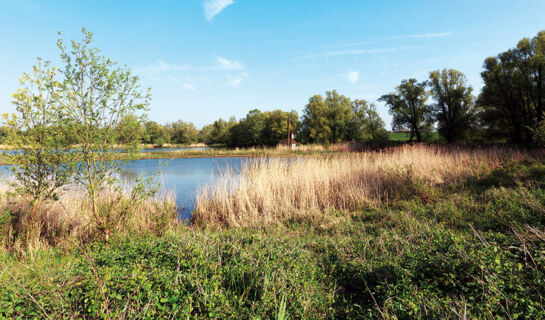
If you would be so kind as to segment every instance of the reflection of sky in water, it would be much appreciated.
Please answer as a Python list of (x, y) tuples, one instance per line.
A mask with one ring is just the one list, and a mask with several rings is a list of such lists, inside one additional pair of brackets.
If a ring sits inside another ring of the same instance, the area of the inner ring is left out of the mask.
[[(143, 159), (134, 161), (125, 165), (126, 171), (121, 175), (126, 181), (134, 180), (136, 177), (144, 175), (146, 177), (155, 176), (160, 172), (162, 173), (157, 178), (164, 189), (175, 193), (178, 209), (178, 214), (181, 219), (187, 219), (191, 216), (191, 212), (194, 208), (195, 196), (198, 187), (203, 186), (212, 181), (218, 175), (220, 171), (226, 168), (230, 168), (235, 174), (240, 172), (241, 165), (248, 158), (189, 158), (187, 159), (174, 159), (170, 160), (152, 159)], [(8, 177), (10, 172), (9, 166), (0, 166), (0, 177)]]
[(235, 173), (240, 172), (241, 165), (247, 158), (190, 158), (188, 159), (173, 159), (168, 161), (157, 159), (147, 159), (137, 160), (125, 165), (126, 171), (123, 177), (151, 176), (156, 175), (160, 170), (161, 174), (158, 178), (165, 190), (175, 192), (178, 209), (178, 213), (181, 219), (188, 219), (192, 210), (194, 209), (195, 193), (199, 186), (204, 186), (218, 176), (219, 171), (229, 167)]

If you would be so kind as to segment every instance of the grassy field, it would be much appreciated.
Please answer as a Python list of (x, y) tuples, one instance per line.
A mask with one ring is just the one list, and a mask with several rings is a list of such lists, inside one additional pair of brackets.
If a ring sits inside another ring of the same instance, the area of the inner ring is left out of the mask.
[[(273, 161), (266, 167), (249, 166), (243, 176), (245, 181), (237, 187), (230, 197), (223, 194), (223, 204), (242, 206), (221, 216), (215, 196), (223, 193), (221, 185), (203, 190), (200, 211), (194, 225), (171, 228), (160, 236), (148, 234), (118, 235), (107, 244), (92, 241), (83, 246), (42, 248), (23, 255), (16, 255), (5, 250), (0, 253), (0, 318), (92, 318), (313, 319), (336, 318), (359, 319), (375, 318), (394, 319), (463, 319), (470, 318), (539, 319), (545, 317), (543, 297), (545, 289), (545, 161), (542, 152), (525, 152), (503, 149), (472, 150), (436, 148), (416, 146), (393, 149), (380, 153), (353, 155), (328, 155), (323, 158), (292, 162), (293, 169), (285, 162)], [(288, 183), (284, 188), (274, 178), (266, 191), (264, 182), (280, 173)], [(286, 206), (280, 206), (280, 198), (286, 198)]]
[[(390, 141), (409, 141), (410, 135), (409, 133), (400, 133), (390, 132), (388, 135)], [(441, 137), (440, 136), (437, 132), (433, 132), (429, 138), (429, 140), (434, 141), (440, 141)], [(415, 137), (412, 138), (415, 139)]]

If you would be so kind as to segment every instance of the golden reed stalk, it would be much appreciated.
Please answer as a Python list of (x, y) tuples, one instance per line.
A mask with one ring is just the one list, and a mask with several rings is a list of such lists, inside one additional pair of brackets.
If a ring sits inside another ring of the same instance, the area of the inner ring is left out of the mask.
[(410, 178), (415, 178), (427, 184), (438, 184), (446, 182), (454, 182), (466, 177), (483, 173), (500, 165), (503, 161), (522, 158), (525, 154), (515, 149), (495, 147), (480, 149), (418, 145), (407, 145), (374, 152), (354, 153), (287, 159), (274, 158), (249, 160), (242, 168), (239, 178), (228, 169), (215, 182), (204, 187), (198, 191), (193, 223), (201, 226), (232, 227), (255, 227), (298, 219), (308, 219), (331, 210), (347, 210), (379, 203), (387, 203), (404, 184), (411, 183)]

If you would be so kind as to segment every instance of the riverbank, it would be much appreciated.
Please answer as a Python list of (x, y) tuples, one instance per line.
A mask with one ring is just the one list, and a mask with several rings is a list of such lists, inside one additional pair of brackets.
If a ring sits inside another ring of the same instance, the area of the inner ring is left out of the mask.
[[(287, 216), (279, 205), (276, 220), (254, 220), (248, 226), (202, 220), (192, 226), (178, 226), (159, 236), (142, 234), (114, 237), (108, 245), (97, 241), (82, 247), (41, 249), (20, 258), (6, 252), (0, 253), (0, 318), (33, 317), (56, 318), (62, 315), (74, 318), (137, 318), (266, 319), (283, 317), (312, 319), (335, 318), (399, 318), (544, 318), (545, 312), (543, 302), (545, 287), (545, 159), (542, 152), (527, 153), (499, 152), (484, 154), (440, 151), (436, 149), (395, 150), (387, 154), (351, 162), (353, 167), (341, 170), (349, 161), (342, 158), (338, 168), (332, 167), (326, 181), (344, 183), (347, 189), (335, 189), (335, 184), (326, 185), (316, 192), (331, 191), (327, 199), (349, 199), (365, 180), (371, 187), (373, 179), (355, 181), (342, 179), (380, 164), (392, 166), (393, 170), (373, 171), (373, 176), (388, 180), (397, 197), (375, 197), (371, 201), (336, 207), (333, 201), (309, 215)], [(311, 162), (317, 174), (293, 186), (303, 185), (322, 175), (320, 163)], [(256, 212), (266, 207), (263, 198), (253, 197)], [(271, 195), (279, 192), (278, 186), (269, 184)], [(265, 189), (248, 195), (269, 195)], [(257, 167), (247, 172), (257, 174), (263, 171)], [(260, 186), (259, 179), (250, 181), (253, 187)], [(316, 185), (324, 185), (323, 177)]]
[[(166, 147), (164, 152), (161, 148), (154, 149), (154, 152), (138, 152), (130, 154), (122, 152), (113, 152), (109, 158), (113, 160), (128, 160), (151, 159), (171, 159), (194, 158), (215, 158), (238, 157), (289, 157), (305, 155), (309, 155), (339, 153), (355, 151), (360, 151), (361, 149), (358, 145), (348, 144), (339, 144), (326, 147), (315, 145), (304, 145), (293, 149), (284, 147), (258, 148), (235, 148), (233, 149), (216, 147), (207, 149), (200, 149), (200, 147), (193, 147), (181, 150), (169, 150)], [(14, 163), (10, 156), (5, 154), (0, 154), (0, 165), (10, 165)]]

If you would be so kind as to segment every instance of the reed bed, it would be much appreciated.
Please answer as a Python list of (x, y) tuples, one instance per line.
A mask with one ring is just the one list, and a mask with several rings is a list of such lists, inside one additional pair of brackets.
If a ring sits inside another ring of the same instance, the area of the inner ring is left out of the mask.
[(467, 177), (481, 174), (499, 166), (506, 160), (518, 160), (528, 155), (516, 149), (502, 148), (470, 149), (458, 147), (449, 147), (418, 145), (406, 145), (374, 152), (334, 154), (291, 159), (268, 158), (250, 160), (244, 165), (238, 178), (228, 170), (215, 182), (202, 188), (198, 191), (193, 223), (197, 225), (220, 227), (253, 227), (288, 222), (294, 220), (318, 218), (331, 210), (347, 210), (382, 203), (388, 204), (391, 200), (398, 198), (401, 192), (411, 192), (410, 186), (416, 183), (426, 185), (456, 182)]
[[(52, 247), (61, 247), (68, 248), (99, 239), (104, 236), (90, 209), (91, 205), (85, 193), (81, 188), (71, 187), (64, 191), (58, 202), (52, 200), (41, 202), (38, 207), (30, 229), (29, 243), (25, 243), (25, 233), (28, 229), (28, 215), (31, 211), (30, 201), (19, 196), (10, 195), (10, 187), (6, 184), (2, 184), (0, 188), (2, 196), (0, 202), (3, 211), (0, 215), (0, 248), (18, 252), (31, 252), (37, 249)], [(112, 236), (135, 235), (160, 235), (176, 226), (178, 222), (177, 218), (174, 193), (167, 191), (162, 191), (151, 197), (143, 198), (135, 197), (132, 186), (127, 185), (121, 188), (113, 188), (106, 190), (99, 195), (97, 205), (99, 212)]]

